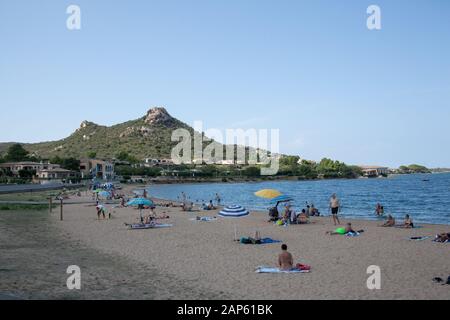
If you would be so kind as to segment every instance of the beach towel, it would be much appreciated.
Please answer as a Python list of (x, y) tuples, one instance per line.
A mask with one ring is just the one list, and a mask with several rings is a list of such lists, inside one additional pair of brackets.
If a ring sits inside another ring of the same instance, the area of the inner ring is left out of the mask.
[(347, 237), (356, 237), (360, 236), (360, 233), (358, 232), (349, 232), (345, 234)]
[(128, 224), (130, 225), (126, 225), (132, 230), (146, 229), (157, 228), (161, 228), (172, 227), (172, 224)]
[(409, 240), (412, 241), (422, 241), (430, 238), (430, 236), (418, 236), (416, 237), (410, 237)]
[(215, 217), (200, 217), (200, 219), (194, 218), (189, 219), (189, 220), (193, 221), (208, 222), (215, 221), (218, 219)]
[(248, 238), (244, 237), (240, 239), (240, 243), (243, 244), (268, 244), (279, 243), (282, 241), (272, 239), (270, 238), (265, 238), (258, 240), (254, 240), (254, 238), (252, 242), (252, 238)]
[(257, 267), (255, 271), (257, 273), (308, 273), (311, 271), (309, 270), (301, 270), (297, 269), (287, 270), (280, 270), (279, 268), (269, 267), (259, 266), (261, 267)]
[(281, 241), (272, 239), (270, 238), (265, 238), (261, 239), (261, 244), (266, 244), (281, 243)]
[(434, 242), (441, 243), (450, 243), (450, 241), (449, 240), (443, 241), (445, 242), (438, 241), (435, 239), (431, 240)]

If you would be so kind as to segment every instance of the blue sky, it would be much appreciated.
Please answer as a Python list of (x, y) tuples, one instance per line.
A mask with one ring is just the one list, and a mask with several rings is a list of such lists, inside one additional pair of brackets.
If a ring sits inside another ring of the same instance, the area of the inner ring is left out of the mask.
[[(202, 120), (206, 128), (280, 128), (281, 152), (301, 155), (308, 159), (335, 158), (351, 164), (379, 164), (393, 166), (417, 162), (431, 167), (450, 165), (450, 0), (401, 1), (357, 0), (337, 1), (197, 0), (179, 1), (108, 1), (98, 0), (44, 1), (0, 0), (0, 106), (2, 115), (0, 141), (33, 142), (60, 139), (72, 133), (84, 119), (109, 125), (140, 117), (152, 106), (163, 105), (174, 116), (191, 125), (196, 120)], [(373, 3), (381, 7), (382, 31), (369, 31), (366, 26), (366, 8)], [(66, 28), (66, 7), (71, 4), (80, 5), (82, 30), (70, 31)]]

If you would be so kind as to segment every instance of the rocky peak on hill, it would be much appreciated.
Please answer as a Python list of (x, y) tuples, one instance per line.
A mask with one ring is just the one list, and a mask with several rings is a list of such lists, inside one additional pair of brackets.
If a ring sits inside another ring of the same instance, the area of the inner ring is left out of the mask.
[(154, 107), (149, 110), (144, 120), (145, 123), (153, 125), (154, 124), (170, 125), (174, 123), (175, 119), (170, 115), (164, 107)]
[(96, 124), (92, 122), (90, 122), (86, 120), (84, 121), (80, 124), (80, 126), (77, 130), (77, 131), (81, 130), (90, 126), (96, 126)]

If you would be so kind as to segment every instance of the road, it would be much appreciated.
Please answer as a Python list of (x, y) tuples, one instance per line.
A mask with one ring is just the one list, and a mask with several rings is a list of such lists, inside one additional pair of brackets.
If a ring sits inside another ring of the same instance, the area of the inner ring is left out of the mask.
[(8, 184), (0, 185), (0, 194), (16, 193), (31, 192), (35, 192), (51, 190), (56, 190), (65, 188), (69, 189), (85, 187), (81, 184), (70, 184), (54, 183), (51, 184), (18, 184), (16, 185), (12, 184)]

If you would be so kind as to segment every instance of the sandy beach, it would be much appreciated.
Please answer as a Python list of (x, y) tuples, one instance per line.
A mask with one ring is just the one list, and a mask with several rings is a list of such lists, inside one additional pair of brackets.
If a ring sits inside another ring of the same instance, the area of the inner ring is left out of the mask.
[[(19, 218), (14, 222), (9, 212), (8, 222), (13, 225), (2, 229), (2, 280), (0, 291), (14, 294), (22, 298), (107, 299), (260, 299), (450, 299), (450, 286), (437, 284), (431, 280), (435, 277), (447, 278), (450, 273), (450, 244), (433, 243), (430, 239), (423, 241), (409, 241), (410, 236), (431, 236), (441, 232), (448, 232), (449, 226), (423, 224), (423, 228), (410, 230), (376, 227), (379, 222), (351, 220), (353, 228), (366, 230), (359, 237), (331, 236), (324, 234), (334, 228), (330, 217), (312, 218), (309, 225), (277, 226), (268, 222), (266, 213), (254, 212), (239, 220), (220, 219), (210, 222), (201, 222), (189, 220), (197, 216), (215, 216), (217, 211), (206, 211), (187, 213), (176, 207), (156, 207), (157, 214), (168, 214), (170, 218), (161, 222), (174, 224), (171, 228), (143, 230), (128, 230), (123, 223), (138, 222), (139, 212), (133, 208), (113, 208), (107, 205), (112, 215), (111, 220), (97, 220), (94, 205), (78, 204), (64, 207), (64, 221), (60, 221), (57, 209), (53, 214), (43, 213), (34, 218), (32, 226), (24, 227)], [(280, 240), (287, 244), (295, 261), (312, 266), (312, 272), (304, 274), (258, 274), (254, 272), (257, 266), (275, 266), (281, 244), (245, 245), (233, 242), (235, 222), (240, 236), (253, 236), (258, 229), (262, 236)], [(82, 269), (82, 291), (70, 291), (65, 288), (65, 268), (73, 263)], [(369, 290), (366, 285), (368, 268), (371, 264), (381, 267), (381, 290)]]

